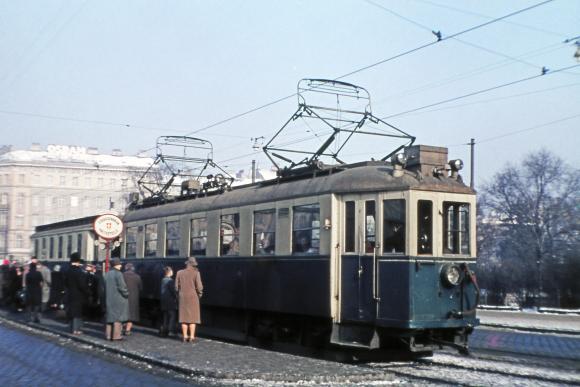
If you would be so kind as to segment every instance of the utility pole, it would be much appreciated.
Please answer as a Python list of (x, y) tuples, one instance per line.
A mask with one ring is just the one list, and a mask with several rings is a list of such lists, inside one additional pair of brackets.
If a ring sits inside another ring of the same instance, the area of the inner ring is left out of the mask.
[(474, 138), (471, 138), (471, 140), (469, 144), (470, 146), (470, 153), (471, 157), (470, 166), (470, 188), (474, 190), (474, 148), (475, 142)]
[(252, 183), (255, 183), (256, 177), (256, 161), (254, 160), (252, 160), (252, 172), (251, 176), (252, 180)]

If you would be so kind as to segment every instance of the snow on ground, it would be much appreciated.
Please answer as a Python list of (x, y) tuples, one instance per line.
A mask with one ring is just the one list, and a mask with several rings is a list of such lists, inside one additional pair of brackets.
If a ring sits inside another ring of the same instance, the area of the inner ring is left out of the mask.
[(477, 315), (482, 325), (497, 325), (508, 326), (518, 328), (539, 329), (543, 329), (580, 332), (580, 315), (572, 314), (566, 315), (554, 313), (539, 313), (535, 311), (488, 310), (478, 310)]

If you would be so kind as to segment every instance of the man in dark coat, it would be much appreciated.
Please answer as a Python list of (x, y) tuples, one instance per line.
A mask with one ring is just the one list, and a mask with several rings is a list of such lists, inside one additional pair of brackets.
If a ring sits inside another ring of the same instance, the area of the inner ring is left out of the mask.
[(162, 279), (160, 293), (160, 299), (161, 309), (163, 316), (162, 324), (159, 332), (160, 336), (165, 337), (176, 332), (176, 317), (178, 304), (177, 303), (177, 294), (175, 288), (175, 283), (172, 277), (173, 275), (173, 271), (171, 267), (167, 266), (164, 269), (164, 278)]
[(40, 323), (39, 316), (42, 300), (43, 276), (37, 269), (37, 264), (33, 262), (30, 266), (29, 270), (25, 277), (26, 299), (26, 304), (29, 315), (29, 322)]
[(65, 288), (64, 283), (64, 278), (63, 273), (60, 265), (55, 265), (52, 273), (51, 274), (51, 279), (50, 296), (49, 303), (51, 308), (56, 309), (63, 309), (64, 303)]
[(67, 290), (68, 302), (67, 316), (70, 320), (71, 324), (71, 331), (74, 335), (78, 335), (82, 333), (81, 331), (83, 307), (88, 298), (89, 292), (87, 285), (86, 274), (82, 271), (81, 264), (81, 259), (79, 254), (76, 252), (71, 254), (70, 259), (70, 267), (65, 278), (65, 286)]
[(140, 318), (139, 310), (140, 312), (140, 293), (143, 287), (141, 278), (134, 270), (134, 265), (128, 262), (125, 266), (125, 271), (123, 274), (126, 285), (129, 292), (128, 305), (129, 303), (129, 314), (128, 319), (125, 325), (125, 335), (131, 335), (131, 330), (134, 322), (138, 322)]
[(121, 269), (121, 262), (119, 258), (112, 259), (112, 269), (107, 272), (104, 277), (105, 281), (106, 313), (106, 338), (109, 340), (123, 340), (121, 336), (122, 322), (128, 321), (128, 300), (129, 294)]

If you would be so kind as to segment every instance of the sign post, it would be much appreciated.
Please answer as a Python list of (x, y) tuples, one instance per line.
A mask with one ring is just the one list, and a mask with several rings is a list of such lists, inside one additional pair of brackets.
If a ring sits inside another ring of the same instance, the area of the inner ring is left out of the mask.
[(99, 216), (95, 219), (93, 224), (93, 228), (96, 234), (105, 241), (106, 256), (105, 261), (105, 266), (104, 271), (108, 272), (109, 268), (110, 252), (111, 241), (118, 237), (122, 234), (123, 230), (123, 223), (121, 219), (117, 216), (113, 214), (105, 214)]

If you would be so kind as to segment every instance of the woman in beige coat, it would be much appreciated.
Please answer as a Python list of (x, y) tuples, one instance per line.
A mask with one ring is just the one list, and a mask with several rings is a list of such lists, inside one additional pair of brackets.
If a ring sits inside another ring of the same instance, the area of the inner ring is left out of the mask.
[[(203, 289), (200, 272), (197, 268), (197, 260), (193, 257), (189, 257), (186, 263), (186, 268), (182, 270), (178, 271), (176, 278), (175, 285), (179, 300), (179, 321), (182, 327), (183, 341), (194, 341), (196, 324), (201, 323), (200, 312), (200, 299), (202, 295)], [(188, 334), (189, 327), (189, 336)]]

